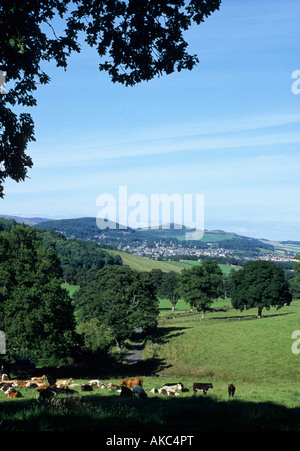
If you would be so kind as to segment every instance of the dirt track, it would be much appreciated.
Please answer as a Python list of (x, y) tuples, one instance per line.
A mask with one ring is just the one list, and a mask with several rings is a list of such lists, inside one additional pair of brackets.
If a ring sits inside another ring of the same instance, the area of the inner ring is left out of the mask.
[(128, 362), (128, 364), (134, 364), (139, 362), (143, 360), (143, 347), (141, 333), (141, 329), (136, 329), (136, 331), (132, 338), (132, 342), (131, 351), (130, 353), (125, 355), (124, 357)]

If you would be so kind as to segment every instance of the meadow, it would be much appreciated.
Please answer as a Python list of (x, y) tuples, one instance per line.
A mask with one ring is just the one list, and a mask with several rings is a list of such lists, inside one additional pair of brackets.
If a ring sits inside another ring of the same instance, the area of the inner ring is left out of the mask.
[(109, 253), (114, 256), (119, 255), (122, 259), (125, 265), (127, 265), (135, 270), (142, 271), (150, 271), (153, 269), (160, 269), (165, 272), (173, 271), (180, 272), (182, 268), (177, 266), (170, 261), (161, 261), (148, 258), (120, 251), (108, 250)]
[[(34, 390), (22, 389), (23, 399), (9, 400), (0, 392), (0, 430), (33, 430), (44, 431), (69, 430), (128, 431), (137, 428), (141, 431), (161, 431), (248, 430), (297, 431), (300, 427), (300, 355), (292, 353), (292, 333), (300, 328), (300, 301), (293, 301), (291, 305), (278, 310), (263, 311), (263, 318), (257, 319), (255, 310), (241, 312), (233, 310), (228, 301), (219, 301), (206, 315), (206, 319), (201, 322), (199, 314), (190, 312), (182, 302), (175, 311), (160, 316), (157, 334), (152, 340), (147, 340), (144, 349), (144, 360), (141, 364), (119, 367), (110, 371), (99, 368), (99, 372), (89, 376), (98, 377), (105, 385), (109, 382), (118, 384), (123, 377), (142, 375), (148, 398), (145, 402), (123, 397), (116, 391), (98, 389), (91, 392), (82, 392), (80, 386), (73, 387), (78, 393), (69, 398), (59, 395), (51, 400), (41, 401)], [(159, 388), (166, 382), (180, 382), (189, 390), (176, 397), (167, 397), (149, 392), (153, 388)], [(193, 382), (211, 382), (213, 386), (205, 396), (201, 393), (194, 396), (191, 389)], [(73, 377), (76, 384), (87, 383), (90, 378), (77, 376), (66, 370), (64, 377)], [(228, 398), (227, 389), (229, 382), (236, 386), (235, 398)], [(167, 309), (165, 300), (161, 300), (161, 313)]]

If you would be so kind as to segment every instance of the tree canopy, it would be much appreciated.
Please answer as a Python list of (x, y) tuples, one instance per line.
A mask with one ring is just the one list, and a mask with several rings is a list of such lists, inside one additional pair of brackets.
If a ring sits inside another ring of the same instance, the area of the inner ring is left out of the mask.
[(42, 241), (45, 246), (50, 248), (56, 253), (60, 260), (60, 264), (62, 272), (62, 277), (65, 282), (69, 284), (81, 285), (82, 284), (93, 279), (97, 272), (106, 265), (122, 265), (123, 262), (120, 256), (112, 256), (106, 251), (102, 249), (94, 242), (75, 239), (67, 239), (64, 234), (50, 230), (45, 230), (38, 228), (37, 232)]
[(107, 266), (99, 271), (94, 279), (90, 282), (83, 285), (74, 297), (75, 312), (77, 320), (79, 324), (86, 324), (95, 319), (110, 332), (110, 334), (120, 345), (125, 339), (130, 338), (136, 327), (140, 327), (146, 332), (156, 327), (158, 312), (158, 301), (155, 295), (155, 289), (148, 279), (143, 277), (142, 273), (133, 270), (126, 266)]
[(205, 311), (209, 308), (213, 301), (219, 297), (224, 297), (223, 279), (222, 272), (218, 264), (214, 260), (205, 261), (200, 265), (195, 266), (190, 269), (183, 269), (179, 277), (179, 291), (185, 301), (190, 304), (191, 308), (195, 308), (199, 311), (202, 311), (202, 317), (204, 320)]
[(197, 56), (188, 54), (188, 44), (183, 36), (193, 23), (199, 24), (220, 7), (221, 0), (160, 1), (152, 0), (113, 0), (109, 1), (89, 0), (53, 0), (47, 1), (15, 0), (2, 0), (0, 6), (0, 71), (5, 72), (7, 84), (10, 88), (5, 95), (0, 95), (0, 197), (4, 196), (4, 183), (7, 177), (18, 182), (25, 179), (29, 168), (33, 167), (33, 160), (26, 154), (28, 144), (35, 140), (33, 119), (29, 113), (25, 112), (18, 114), (11, 109), (17, 105), (28, 107), (35, 106), (37, 102), (33, 94), (39, 84), (47, 84), (51, 80), (44, 70), (44, 63), (54, 61), (57, 66), (67, 69), (68, 59), (72, 53), (81, 51), (80, 40), (83, 36), (88, 45), (95, 47), (100, 59), (99, 69), (108, 73), (112, 81), (132, 86), (142, 81), (148, 81), (157, 76), (187, 69), (191, 70), (198, 61)]
[[(299, 263), (295, 263), (294, 266), (294, 268), (296, 272), (296, 278), (299, 283), (300, 281), (300, 262)], [(299, 254), (298, 256), (297, 254), (296, 259), (300, 261), (300, 256)]]
[(232, 275), (231, 286), (231, 301), (234, 308), (242, 311), (245, 309), (258, 308), (258, 317), (261, 317), (263, 308), (270, 309), (271, 305), (279, 309), (285, 304), (289, 305), (292, 301), (292, 297), (289, 289), (289, 285), (284, 276), (284, 271), (273, 262), (265, 261), (252, 261), (245, 264), (243, 268), (237, 271)]
[(164, 297), (170, 301), (172, 305), (172, 310), (174, 311), (180, 296), (179, 289), (179, 282), (178, 275), (175, 271), (171, 271), (169, 272), (163, 273), (163, 275), (159, 291), (159, 296)]
[(6, 335), (7, 353), (10, 358), (27, 357), (36, 362), (40, 359), (58, 359), (70, 356), (71, 350), (75, 343), (75, 324), (73, 310), (70, 299), (66, 290), (61, 288), (60, 267), (59, 261), (56, 255), (42, 244), (34, 230), (29, 227), (18, 225), (12, 228), (10, 232), (4, 231), (0, 233), (0, 329), (4, 331)]

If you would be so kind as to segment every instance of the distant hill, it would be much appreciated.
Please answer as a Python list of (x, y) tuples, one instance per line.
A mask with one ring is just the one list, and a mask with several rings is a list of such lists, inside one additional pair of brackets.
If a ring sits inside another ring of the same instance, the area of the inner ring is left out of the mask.
[[(163, 228), (162, 226), (157, 229), (153, 229), (149, 228), (140, 229), (141, 231), (150, 235), (157, 238), (175, 238), (180, 241), (185, 240), (187, 232), (188, 233), (197, 231), (195, 229), (191, 229), (183, 226), (181, 229), (176, 228), (175, 229), (171, 223), (170, 228)], [(216, 242), (222, 240), (243, 239), (248, 240), (253, 238), (246, 237), (235, 233), (227, 232), (220, 230), (204, 230), (203, 236), (201, 240), (203, 242)]]
[(69, 238), (73, 237), (74, 238), (85, 240), (95, 240), (99, 239), (103, 233), (115, 235), (119, 233), (121, 235), (133, 233), (136, 233), (136, 231), (129, 228), (126, 230), (121, 229), (119, 224), (114, 223), (110, 221), (107, 224), (107, 228), (102, 230), (97, 227), (96, 218), (90, 217), (85, 217), (81, 218), (70, 219), (54, 220), (49, 220), (35, 224), (37, 228), (47, 229), (60, 232), (65, 234)]
[(33, 217), (35, 218), (25, 218), (17, 216), (5, 215), (0, 214), (0, 217), (4, 219), (10, 220), (14, 220), (15, 222), (24, 224), (32, 226), (36, 225), (43, 222), (49, 221), (49, 219), (45, 218)]
[(114, 248), (125, 247), (132, 248), (137, 247), (141, 244), (146, 242), (148, 246), (153, 248), (158, 240), (167, 245), (171, 245), (176, 243), (186, 248), (196, 245), (199, 248), (216, 247), (245, 252), (250, 256), (257, 255), (263, 252), (288, 252), (296, 254), (300, 254), (300, 247), (299, 242), (290, 241), (280, 242), (270, 241), (266, 239), (256, 239), (231, 232), (220, 230), (205, 230), (201, 240), (195, 241), (186, 241), (186, 233), (194, 230), (186, 227), (179, 228), (174, 224), (168, 224), (167, 228), (161, 226), (157, 229), (147, 228), (137, 229), (127, 228), (126, 230), (116, 223), (108, 222), (106, 229), (100, 229), (97, 225), (95, 217), (86, 217), (70, 219), (50, 220), (46, 218), (34, 217), (36, 218), (23, 218), (16, 216), (0, 215), (0, 217), (13, 220), (19, 223), (23, 223), (40, 229), (56, 231), (63, 233), (68, 238), (72, 238), (95, 241), (102, 247)]
[[(120, 225), (109, 221), (106, 229), (100, 230), (97, 225), (95, 217), (84, 217), (82, 218), (40, 221), (35, 227), (63, 232), (68, 237), (73, 237), (81, 239), (99, 239), (104, 234), (107, 236), (126, 236), (134, 234), (134, 238), (147, 239), (151, 238), (155, 239), (159, 238), (166, 239), (176, 239), (180, 241), (185, 239), (186, 232), (187, 233), (195, 230), (183, 226), (181, 229), (176, 228), (174, 224), (170, 224), (167, 228), (160, 227), (156, 229), (153, 228), (132, 229), (128, 227), (126, 230), (122, 229)], [(251, 238), (220, 230), (213, 230), (211, 231), (205, 230), (204, 235), (201, 241), (206, 242), (216, 242), (221, 240), (238, 238), (242, 239), (251, 240)]]

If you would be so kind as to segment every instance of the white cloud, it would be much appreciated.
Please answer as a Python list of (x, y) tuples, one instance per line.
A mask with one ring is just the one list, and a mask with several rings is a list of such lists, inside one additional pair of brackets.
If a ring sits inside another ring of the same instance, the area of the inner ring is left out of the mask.
[(53, 142), (52, 148), (44, 147), (43, 143), (32, 145), (32, 156), (36, 167), (47, 168), (66, 166), (88, 166), (97, 161), (108, 161), (123, 158), (150, 155), (168, 154), (182, 152), (198, 152), (217, 149), (226, 150), (242, 148), (241, 150), (265, 146), (286, 145), (300, 143), (300, 131), (279, 132), (280, 126), (300, 124), (300, 116), (294, 116), (279, 116), (248, 118), (226, 121), (210, 121), (204, 124), (188, 124), (162, 128), (139, 130), (129, 130), (117, 139), (112, 136), (104, 136), (76, 137), (73, 146), (69, 140), (67, 145)]

